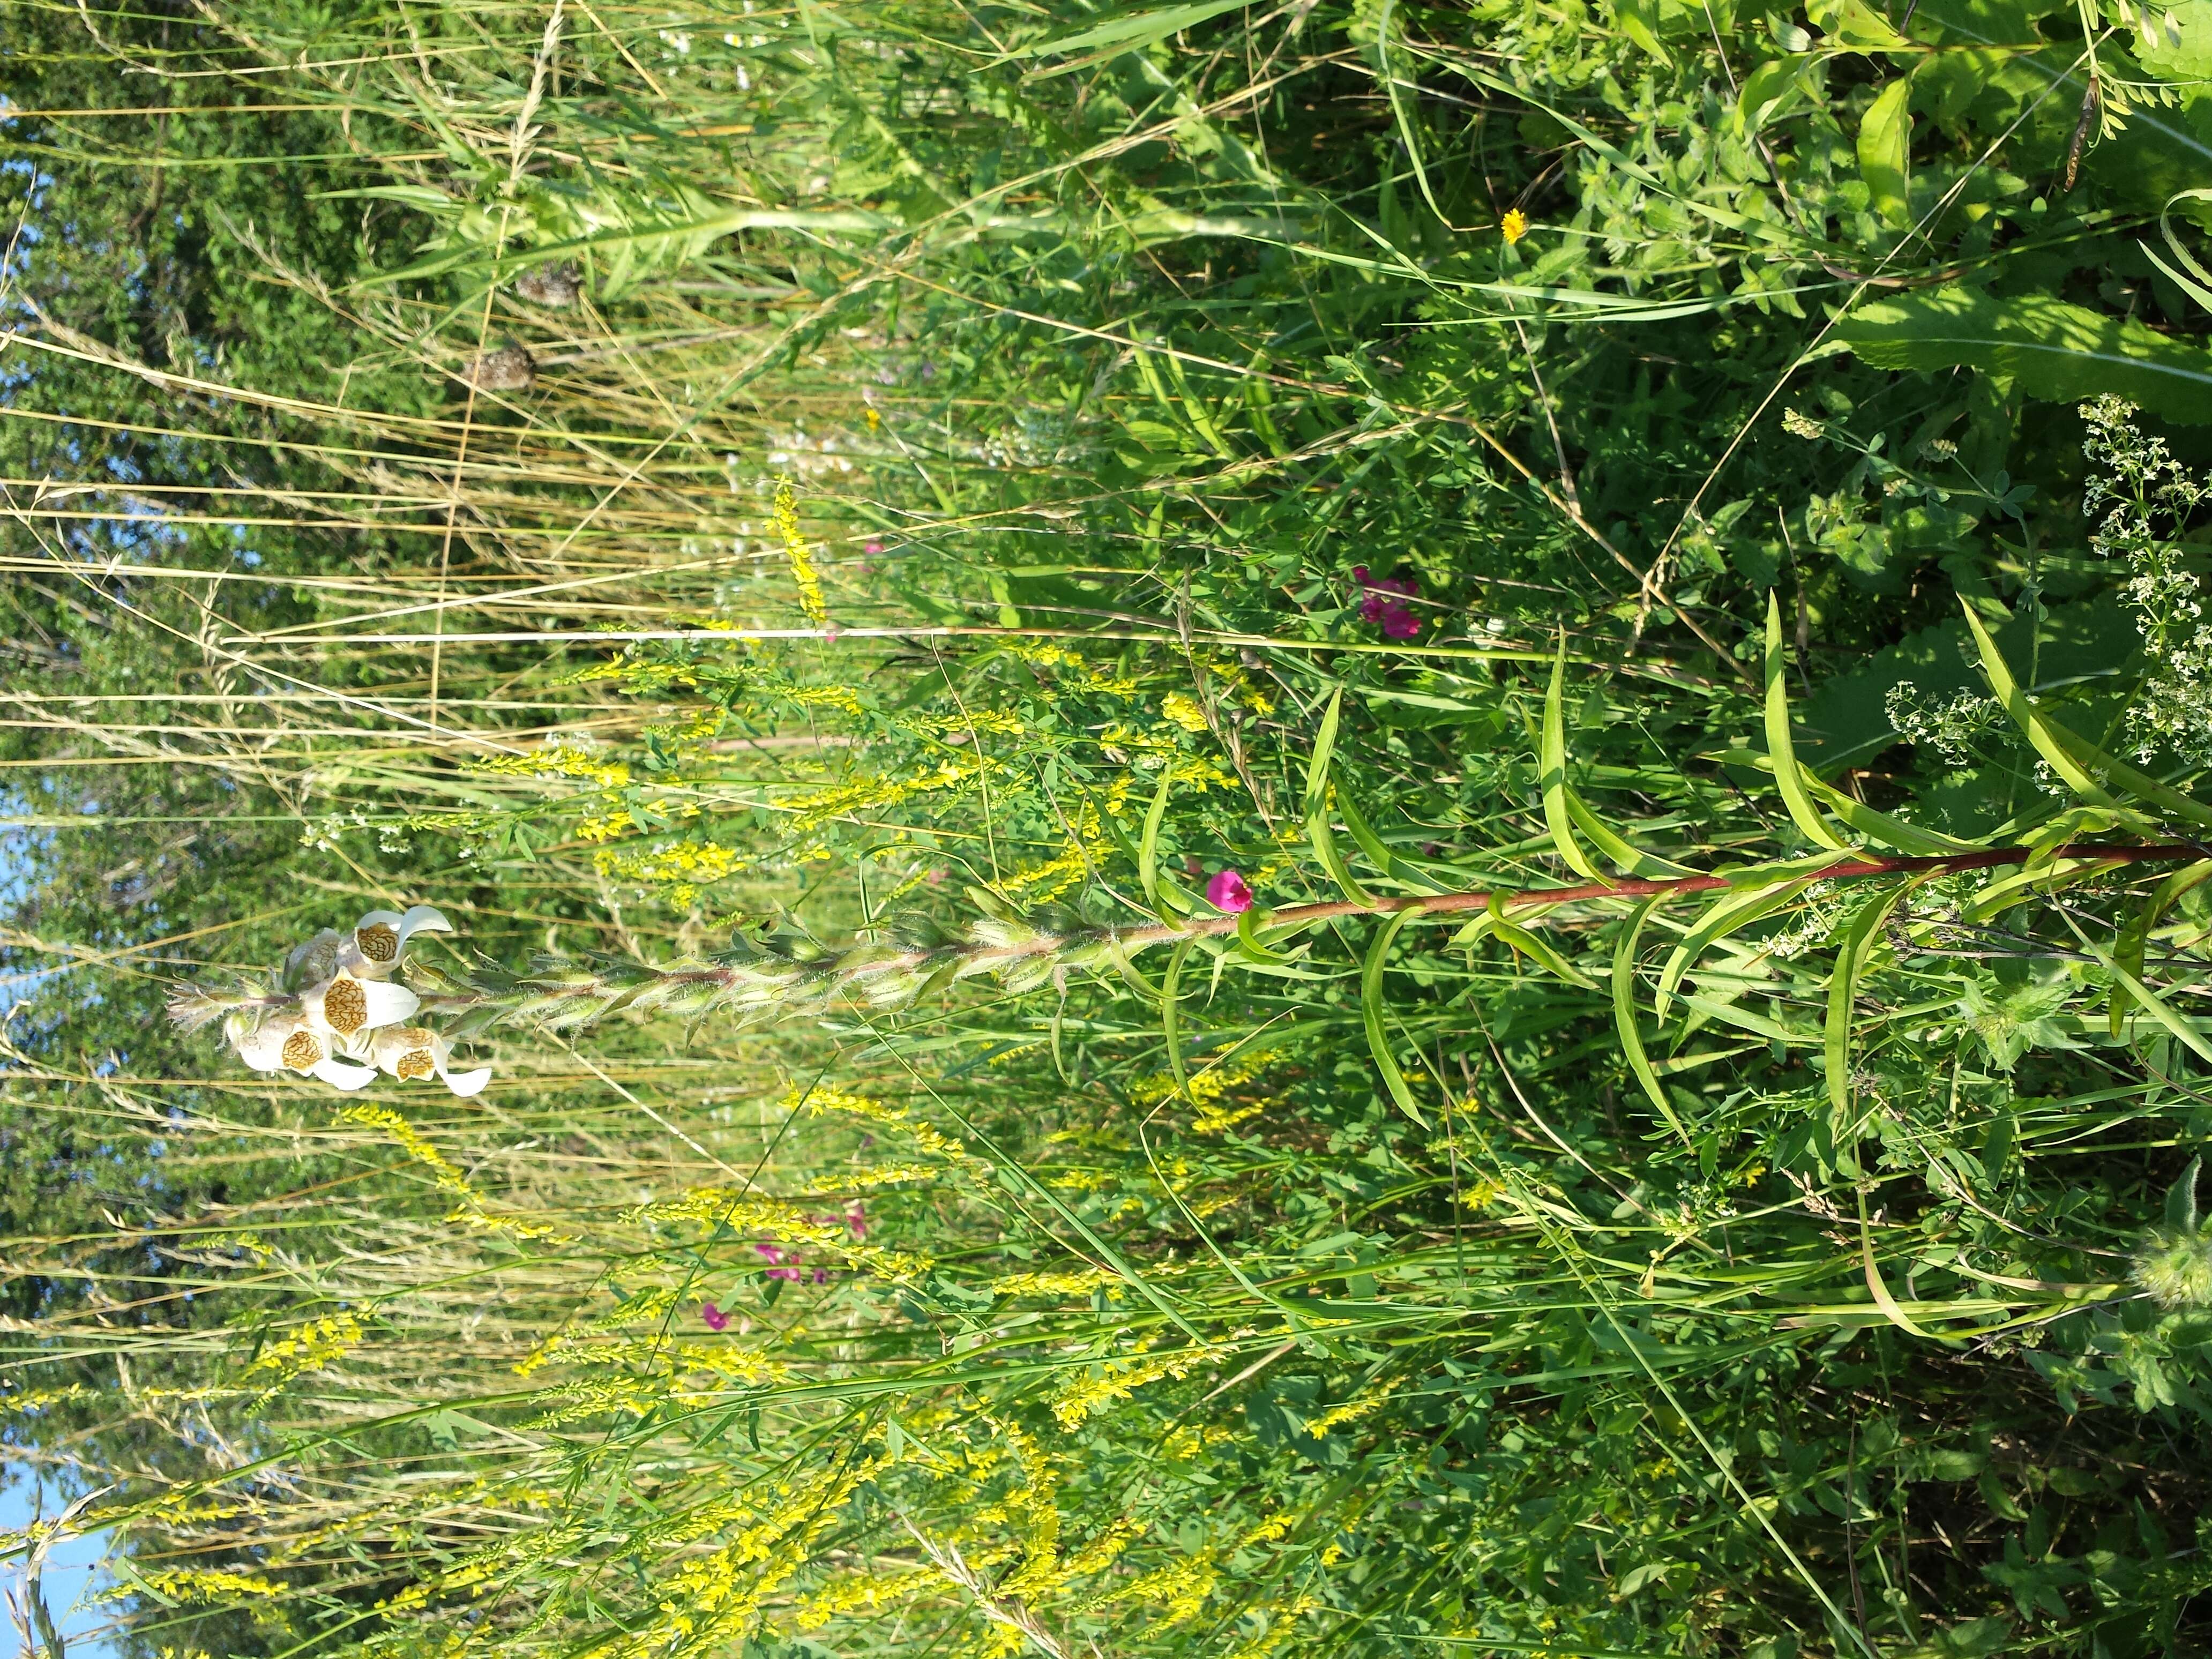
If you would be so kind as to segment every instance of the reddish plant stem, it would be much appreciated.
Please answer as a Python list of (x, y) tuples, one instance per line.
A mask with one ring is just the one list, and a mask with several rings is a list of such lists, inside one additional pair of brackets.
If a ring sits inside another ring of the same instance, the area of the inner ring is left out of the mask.
[[(1272, 912), (1266, 926), (1296, 925), (1347, 916), (1401, 913), (1444, 914), (1488, 908), (1494, 896), (1503, 908), (1545, 906), (1607, 897), (1641, 897), (1721, 890), (1734, 885), (1726, 877), (1703, 875), (1668, 878), (1622, 878), (1566, 887), (1480, 891), (1336, 901), (1287, 907)], [(1951, 873), (2026, 865), (2035, 849), (2013, 848), (1948, 855), (1849, 858), (1795, 878), (1805, 884), (1851, 880), (1887, 874)], [(2212, 856), (2212, 849), (2190, 843), (2081, 847), (2066, 850), (2061, 856), (2121, 864), (2181, 861)], [(1133, 930), (1119, 936), (1122, 943), (1135, 945), (1235, 931), (1237, 917), (1222, 916)]]
[[(1495, 900), (1501, 908), (1534, 908), (1604, 898), (1643, 898), (1723, 890), (1738, 884), (1717, 874), (1668, 878), (1622, 878), (1563, 887), (1474, 891), (1316, 902), (1274, 909), (1262, 925), (1269, 927), (1306, 925), (1342, 917), (1397, 914), (1439, 915), (1486, 910)], [(1109, 939), (1122, 951), (1232, 933), (1239, 923), (1237, 915), (1217, 915), (1123, 929), (1097, 929), (1073, 934), (1040, 933), (1032, 938), (1002, 945), (960, 944), (894, 952), (849, 965), (828, 957), (813, 972), (813, 978), (857, 987), (875, 975), (933, 968), (959, 957), (978, 972), (995, 972), (1025, 959)], [(2014, 848), (1944, 855), (1881, 857), (1838, 856), (1838, 861), (1787, 878), (1803, 886), (1893, 875), (1959, 872), (2024, 866), (2035, 849)], [(2084, 846), (2066, 849), (2060, 856), (2118, 865), (2184, 861), (2212, 856), (2212, 848), (2191, 843)], [(722, 967), (686, 966), (662, 971), (660, 982), (731, 985), (741, 970)], [(537, 985), (532, 994), (557, 1000), (601, 997), (609, 994), (605, 985), (588, 980), (570, 985)], [(459, 1012), (499, 999), (482, 994), (434, 994), (424, 995), (422, 1006), (435, 1012)]]

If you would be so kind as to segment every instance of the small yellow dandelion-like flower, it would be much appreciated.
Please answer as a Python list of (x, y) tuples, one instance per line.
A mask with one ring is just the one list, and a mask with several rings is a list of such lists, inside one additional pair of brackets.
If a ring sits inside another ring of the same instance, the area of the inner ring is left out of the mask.
[(865, 410), (865, 420), (867, 429), (872, 433), (879, 431), (882, 426), (882, 416), (878, 410), (872, 406)]
[(1516, 208), (1508, 210), (1502, 217), (1500, 228), (1504, 241), (1509, 246), (1516, 245), (1526, 235), (1529, 222), (1522, 210)]

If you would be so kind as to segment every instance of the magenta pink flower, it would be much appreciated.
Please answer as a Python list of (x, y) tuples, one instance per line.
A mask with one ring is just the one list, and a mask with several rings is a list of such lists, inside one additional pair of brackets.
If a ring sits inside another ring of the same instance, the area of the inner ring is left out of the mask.
[(884, 545), (880, 540), (871, 540), (864, 544), (864, 551), (870, 556), (880, 555), (884, 550)]
[(1352, 574), (1366, 592), (1359, 610), (1364, 621), (1379, 624), (1386, 638), (1408, 639), (1417, 635), (1422, 625), (1421, 620), (1401, 599), (1413, 597), (1417, 590), (1414, 582), (1407, 577), (1373, 578), (1366, 566), (1355, 566)]
[(701, 1316), (710, 1330), (719, 1333), (726, 1329), (730, 1322), (730, 1316), (722, 1310), (712, 1300), (702, 1304)]
[(1217, 909), (1228, 914), (1238, 914), (1249, 910), (1254, 902), (1251, 890), (1238, 872), (1225, 868), (1216, 872), (1209, 880), (1205, 890), (1207, 901)]

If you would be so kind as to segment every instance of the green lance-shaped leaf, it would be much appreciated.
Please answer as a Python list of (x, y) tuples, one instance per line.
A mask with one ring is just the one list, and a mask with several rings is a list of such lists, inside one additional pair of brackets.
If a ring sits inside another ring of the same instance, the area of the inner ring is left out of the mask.
[(1581, 988), (1596, 991), (1599, 983), (1580, 970), (1547, 940), (1534, 933), (1511, 922), (1505, 915), (1504, 893), (1492, 893), (1487, 905), (1486, 930), (1517, 952), (1528, 957), (1550, 973)]
[(1831, 786), (1801, 766), (1798, 779), (1808, 795), (1843, 821), (1846, 827), (1867, 842), (1911, 855), (1931, 856), (1971, 850), (1972, 843), (1908, 823), (1868, 806)]
[(1834, 1128), (1839, 1146), (1855, 1120), (1855, 1096), (1850, 1079), (1850, 1029), (1858, 983), (1872, 955), (1881, 930), (1895, 907), (1918, 883), (1908, 881), (1871, 902), (1855, 919), (1840, 945), (1829, 985), (1825, 1038), (1826, 1079)]
[(1870, 1229), (1866, 1210), (1863, 1189), (1857, 1193), (1858, 1217), (1861, 1231), (1863, 1272), (1869, 1292), (1878, 1310), (1890, 1323), (1911, 1334), (1928, 1340), (1942, 1340), (1916, 1323), (1896, 1301), (1880, 1273), (1873, 1249)]
[(1793, 902), (1802, 890), (1802, 877), (1793, 877), (1774, 884), (1723, 894), (1711, 903), (1670, 955), (1661, 974), (1655, 1000), (1655, 1016), (1663, 1024), (1671, 1007), (1673, 994), (1689, 969), (1710, 945)]
[(2049, 720), (2037, 711), (2014, 678), (1996, 645), (1971, 605), (1962, 600), (1962, 609), (1977, 646), (1984, 672), (1997, 699), (2055, 773), (2081, 799), (2103, 806), (2117, 805), (2112, 797), (2084, 771), (2052, 729)]
[(2107, 781), (2188, 822), (2212, 826), (2212, 808), (2116, 758), (2052, 716), (2036, 708), (2014, 678), (1990, 635), (1971, 607), (1961, 601), (1985, 674), (1998, 700), (2060, 777), (2092, 805), (2115, 805), (2113, 799), (2084, 769), (2092, 767)]
[(1188, 1081), (1182, 1056), (1179, 1025), (1180, 1000), (1178, 987), (1182, 969), (1192, 949), (1192, 940), (1187, 939), (1179, 942), (1172, 953), (1164, 978), (1161, 1000), (1162, 1019), (1169, 1066), (1177, 1099), (1189, 1099)]
[(1545, 817), (1556, 851), (1574, 872), (1591, 880), (1604, 880), (1602, 872), (1580, 844), (1568, 805), (1563, 704), (1565, 648), (1564, 637), (1560, 641), (1543, 710), (1540, 749), (1540, 777)]
[(1856, 152), (1860, 173), (1869, 190), (1871, 208), (1887, 223), (1902, 229), (1911, 223), (1908, 195), (1911, 119), (1908, 105), (1911, 81), (1902, 76), (1886, 87), (1869, 108), (1857, 135)]
[(1785, 681), (1785, 666), (1778, 605), (1775, 593), (1769, 590), (1765, 642), (1765, 726), (1776, 781), (1792, 819), (1805, 834), (1817, 844), (1844, 851), (1850, 847), (1813, 804), (1804, 787), (1792, 740)]
[(1389, 951), (1398, 933), (1414, 913), (1399, 910), (1379, 929), (1366, 957), (1362, 976), (1361, 1004), (1364, 1023), (1372, 1057), (1393, 1100), (1407, 1115), (1425, 1130), (1429, 1126), (1389, 1048), (1382, 998), (1382, 978)]
[(1645, 900), (1629, 914), (1616, 945), (1612, 973), (1612, 992), (1616, 1025), (1629, 1066), (1662, 1117), (1686, 1147), (1690, 1143), (1688, 1135), (1655, 1073), (1640, 1036), (1635, 997), (1635, 953), (1644, 927), (1662, 896)]
[(2192, 1158), (2166, 1194), (2164, 1211), (2166, 1225), (2177, 1232), (2190, 1233), (2197, 1230), (2198, 1224), (2197, 1190), (2203, 1160), (2201, 1155)]
[(1088, 53), (1083, 58), (1042, 72), (1039, 79), (1066, 74), (1121, 54), (1138, 50), (1244, 5), (1248, 0), (1198, 0), (1195, 3), (1126, 12), (1082, 30), (1019, 46), (1005, 54), (1000, 62), (1073, 52)]
[(1139, 850), (1139, 866), (1141, 889), (1157, 915), (1166, 915), (1160, 899), (1158, 866), (1158, 841), (1172, 790), (1173, 775), (1171, 767), (1164, 772), (1145, 820)]
[[(2183, 894), (2212, 877), (2212, 860), (2192, 864), (2166, 876), (2123, 928), (2115, 944), (2113, 954), (2117, 963), (2139, 980), (2142, 973), (2148, 940), (2167, 909)], [(2115, 1037), (2119, 1036), (2130, 994), (2116, 977), (2110, 1000), (2109, 1031)]]
[(1371, 902), (1371, 896), (1353, 878), (1337, 848), (1330, 825), (1331, 805), (1329, 775), (1340, 719), (1343, 690), (1340, 685), (1333, 694), (1326, 709), (1306, 775), (1304, 795), (1304, 811), (1310, 841), (1320, 862), (1346, 897), (1358, 903)]
[(1589, 879), (1607, 878), (1582, 844), (1583, 838), (1615, 866), (1639, 877), (1666, 878), (1690, 873), (1686, 867), (1639, 848), (1605, 824), (1578, 795), (1567, 780), (1564, 708), (1565, 640), (1561, 640), (1555, 658), (1553, 672), (1547, 696), (1540, 739), (1540, 769), (1546, 823), (1563, 860)]
[(2166, 1000), (2114, 959), (2112, 954), (2075, 925), (2069, 916), (2063, 918), (2081, 942), (2126, 992), (2159, 1024), (2204, 1060), (2212, 1061), (2212, 1044), (2193, 1023), (2175, 1011)]
[(2212, 270), (2208, 270), (2185, 246), (2173, 229), (2171, 215), (2176, 204), (2185, 201), (2212, 202), (2212, 189), (2197, 188), (2180, 191), (2166, 202), (2160, 216), (2160, 231), (2177, 262), (2185, 268), (2187, 274), (2170, 264), (2146, 243), (2138, 240), (2138, 246), (2156, 267), (2199, 305), (2212, 311)]

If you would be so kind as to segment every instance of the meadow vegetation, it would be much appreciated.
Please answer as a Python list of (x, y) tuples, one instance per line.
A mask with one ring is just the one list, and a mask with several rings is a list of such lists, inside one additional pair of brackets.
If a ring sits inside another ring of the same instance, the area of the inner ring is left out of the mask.
[(925, 0), (0, 0), (5, 341), (1, 363), (0, 1426), (15, 1472), (83, 1501), (15, 1535), (25, 1650), (63, 1659), (36, 1571), (61, 1528), (113, 1539), (112, 1640), (130, 1656), (558, 1656), (1506, 1655), (2133, 1658), (2212, 1640), (2212, 1229), (2197, 1200), (2212, 1114), (2212, 622), (2206, 621), (2212, 0), (1293, 0), (1283, 6)]

